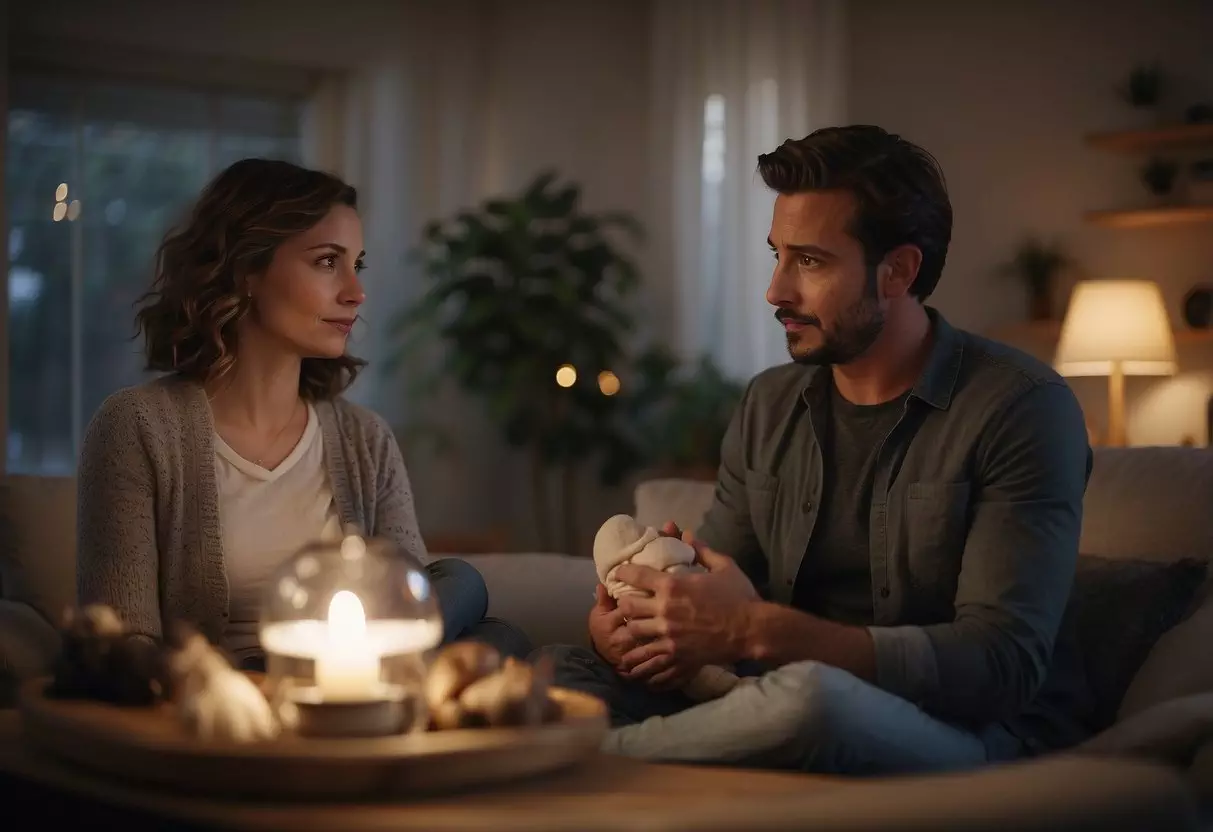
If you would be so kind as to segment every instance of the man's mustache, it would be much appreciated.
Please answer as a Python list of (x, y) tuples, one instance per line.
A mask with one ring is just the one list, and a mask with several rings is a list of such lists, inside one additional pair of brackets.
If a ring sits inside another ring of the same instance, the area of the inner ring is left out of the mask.
[(813, 315), (802, 316), (794, 313), (789, 310), (780, 308), (776, 310), (774, 314), (776, 319), (782, 324), (789, 321), (803, 325), (821, 328), (821, 324), (820, 319)]

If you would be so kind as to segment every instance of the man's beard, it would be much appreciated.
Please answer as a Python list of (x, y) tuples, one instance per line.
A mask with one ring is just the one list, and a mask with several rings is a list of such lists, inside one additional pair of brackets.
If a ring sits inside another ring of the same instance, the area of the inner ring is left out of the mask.
[(823, 340), (817, 347), (805, 348), (800, 346), (798, 334), (793, 332), (787, 333), (787, 346), (790, 357), (797, 363), (805, 365), (824, 365), (845, 364), (863, 355), (877, 339), (884, 327), (885, 319), (877, 295), (873, 273), (867, 282), (863, 296), (841, 313), (832, 328), (827, 331), (816, 316), (799, 316), (789, 310), (779, 308), (774, 315), (781, 322), (790, 320), (818, 328), (823, 333)]

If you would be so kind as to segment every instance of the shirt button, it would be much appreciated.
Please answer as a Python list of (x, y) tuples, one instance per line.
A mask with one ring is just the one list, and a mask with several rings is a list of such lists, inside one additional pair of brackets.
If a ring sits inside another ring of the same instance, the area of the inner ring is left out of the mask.
[(813, 504), (811, 500), (806, 500), (803, 505), (803, 511), (807, 513), (812, 510)]
[(880, 594), (881, 598), (888, 598), (890, 594), (890, 591), (888, 587), (881, 587), (879, 595)]

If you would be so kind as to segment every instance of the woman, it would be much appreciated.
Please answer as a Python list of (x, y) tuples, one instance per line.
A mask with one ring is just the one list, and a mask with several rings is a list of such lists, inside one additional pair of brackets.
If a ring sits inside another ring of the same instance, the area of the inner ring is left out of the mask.
[[(264, 661), (257, 641), (260, 592), (276, 566), (304, 544), (319, 539), (339, 539), (347, 525), (391, 540), (426, 563), (408, 476), (392, 431), (379, 416), (340, 398), (365, 363), (347, 354), (347, 343), (365, 296), (358, 274), (363, 269), (363, 237), (354, 188), (331, 176), (280, 161), (245, 159), (224, 170), (203, 192), (185, 227), (167, 235), (157, 255), (155, 280), (137, 315), (149, 369), (169, 374), (149, 383), (119, 391), (104, 401), (86, 431), (79, 470), (78, 589), (80, 603), (101, 602), (116, 608), (133, 631), (158, 639), (172, 620), (190, 621), (247, 668)], [(477, 637), (512, 655), (526, 655), (526, 637), (503, 622), (484, 619), (488, 592), (478, 571), (453, 558), (426, 565), (441, 606), (447, 639)]]

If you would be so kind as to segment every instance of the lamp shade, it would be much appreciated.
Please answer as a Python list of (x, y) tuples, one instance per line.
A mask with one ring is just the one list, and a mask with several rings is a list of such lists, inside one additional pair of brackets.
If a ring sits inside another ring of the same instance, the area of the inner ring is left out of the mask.
[(1177, 372), (1174, 338), (1160, 289), (1156, 283), (1146, 280), (1091, 280), (1078, 283), (1074, 288), (1063, 325), (1055, 360), (1057, 372), (1067, 376), (1110, 376), (1118, 365), (1124, 375), (1171, 375)]

